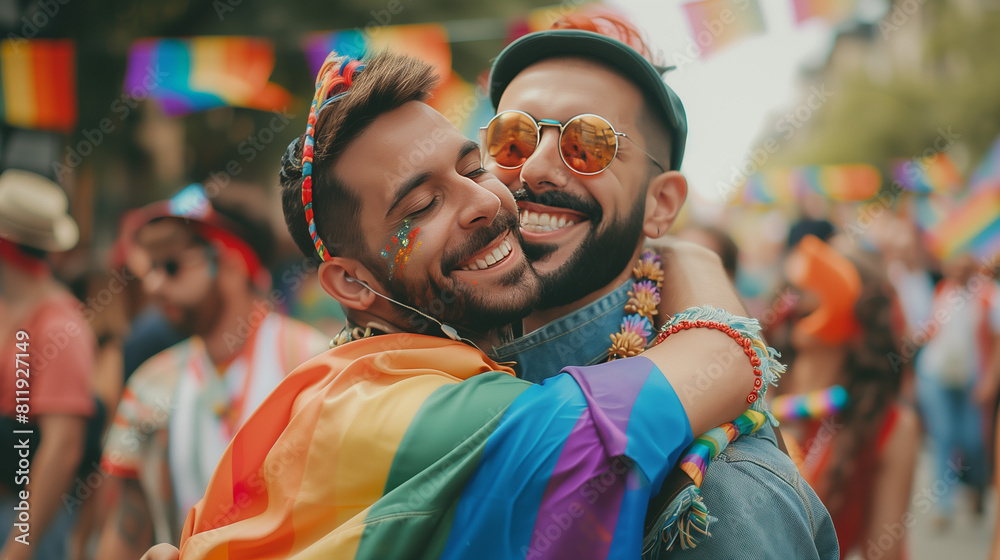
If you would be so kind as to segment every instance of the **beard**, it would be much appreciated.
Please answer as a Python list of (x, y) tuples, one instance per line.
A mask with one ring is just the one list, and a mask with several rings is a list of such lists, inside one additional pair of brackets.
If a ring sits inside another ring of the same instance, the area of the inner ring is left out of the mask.
[[(384, 273), (384, 266), (369, 257), (368, 269), (376, 272), (391, 297), (441, 321), (475, 333), (484, 333), (520, 320), (532, 311), (539, 295), (539, 283), (537, 277), (526, 260), (505, 273), (499, 280), (499, 289), (490, 289), (456, 281), (449, 275), (456, 267), (484, 249), (502, 235), (509, 231), (523, 247), (516, 214), (501, 209), (501, 213), (491, 226), (479, 229), (461, 246), (445, 254), (441, 262), (441, 278), (430, 276), (407, 279), (405, 274), (392, 277)], [(401, 326), (410, 332), (424, 333), (427, 329), (434, 331), (439, 328), (419, 313), (407, 312)]]
[[(642, 237), (645, 210), (644, 193), (638, 195), (627, 215), (609, 220), (605, 228), (600, 228), (604, 221), (600, 206), (595, 201), (587, 201), (563, 192), (549, 191), (536, 198), (526, 188), (518, 192), (518, 200), (536, 201), (542, 204), (570, 209), (585, 213), (591, 224), (591, 228), (580, 246), (558, 270), (540, 277), (542, 289), (538, 309), (549, 309), (566, 305), (579, 300), (605, 286), (622, 273), (631, 262), (633, 254)], [(524, 248), (529, 260), (535, 262), (544, 258), (557, 250), (559, 246), (552, 244), (526, 244)]]

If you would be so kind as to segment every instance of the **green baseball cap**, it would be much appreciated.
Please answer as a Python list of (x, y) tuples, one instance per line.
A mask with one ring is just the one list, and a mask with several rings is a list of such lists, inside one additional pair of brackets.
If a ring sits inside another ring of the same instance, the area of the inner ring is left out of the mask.
[(618, 71), (636, 85), (653, 105), (668, 126), (671, 137), (671, 170), (679, 170), (684, 153), (687, 133), (687, 122), (684, 107), (679, 97), (662, 79), (661, 72), (633, 48), (615, 39), (590, 31), (561, 29), (536, 32), (523, 36), (506, 47), (495, 60), (491, 69), (489, 80), (490, 97), (494, 110), (498, 105), (502, 94), (514, 77), (529, 66), (544, 59), (562, 56), (569, 56), (595, 59)]

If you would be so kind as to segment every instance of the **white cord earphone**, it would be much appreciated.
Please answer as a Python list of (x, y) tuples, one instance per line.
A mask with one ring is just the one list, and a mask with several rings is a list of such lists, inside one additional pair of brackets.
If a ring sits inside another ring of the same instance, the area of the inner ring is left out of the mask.
[(373, 289), (365, 282), (347, 275), (346, 281), (359, 284), (367, 289), (376, 295), (393, 303), (416, 313), (437, 324), (441, 330), (449, 339), (460, 342), (467, 342), (478, 348), (476, 345), (467, 339), (462, 338), (458, 333), (456, 329), (427, 314), (412, 307), (387, 296)]

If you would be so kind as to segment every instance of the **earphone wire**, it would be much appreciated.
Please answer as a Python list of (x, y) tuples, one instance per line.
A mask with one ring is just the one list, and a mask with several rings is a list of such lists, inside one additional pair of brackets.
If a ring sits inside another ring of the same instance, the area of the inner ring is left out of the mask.
[(474, 342), (467, 338), (462, 337), (455, 328), (442, 322), (436, 318), (404, 303), (398, 301), (381, 293), (374, 289), (365, 282), (348, 276), (347, 280), (361, 285), (376, 295), (393, 303), (411, 311), (437, 324), (442, 331), (449, 339), (466, 343), (482, 352), (482, 351)]

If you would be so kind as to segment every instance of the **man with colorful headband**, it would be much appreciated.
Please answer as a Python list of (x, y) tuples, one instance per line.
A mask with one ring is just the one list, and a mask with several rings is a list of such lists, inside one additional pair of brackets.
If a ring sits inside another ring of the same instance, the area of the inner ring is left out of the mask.
[(97, 556), (103, 559), (135, 559), (153, 542), (179, 542), (180, 530), (188, 510), (202, 497), (216, 464), (236, 430), (278, 382), (296, 366), (328, 348), (328, 340), (314, 329), (272, 311), (275, 302), (268, 300), (271, 276), (263, 264), (269, 253), (270, 235), (266, 225), (242, 212), (208, 198), (200, 185), (194, 183), (167, 201), (153, 203), (142, 209), (144, 224), (136, 230), (135, 241), (149, 256), (149, 269), (140, 273), (144, 289), (157, 301), (172, 324), (191, 337), (149, 359), (129, 378), (105, 443), (102, 467), (122, 489), (121, 499), (104, 528)]
[[(575, 15), (560, 22), (564, 29), (532, 33), (512, 43), (495, 60), (490, 77), (490, 95), (498, 114), (482, 132), (488, 168), (517, 195), (525, 249), (542, 281), (540, 308), (523, 322), (524, 336), (495, 347), (491, 355), (499, 361), (513, 361), (520, 377), (540, 383), (563, 366), (593, 364), (640, 353), (652, 339), (658, 309), (647, 303), (667, 296), (674, 287), (667, 280), (662, 294), (640, 255), (644, 240), (666, 234), (684, 203), (688, 187), (680, 169), (688, 127), (682, 103), (647, 59), (649, 52), (635, 28), (614, 18), (590, 19)], [(676, 532), (669, 522), (677, 515), (676, 501), (699, 500), (691, 486), (666, 489), (682, 498), (655, 500), (648, 522), (647, 558), (681, 547), (679, 557), (731, 557), (736, 549), (755, 558), (838, 558), (837, 540), (828, 512), (779, 447), (769, 425), (752, 436), (741, 438), (722, 453), (732, 428), (706, 435), (706, 447), (683, 467), (697, 485), (707, 473), (700, 493), (717, 522), (697, 524), (697, 531)], [(728, 355), (703, 361), (700, 371), (709, 372), (739, 356)], [(609, 37), (582, 29), (607, 29), (644, 52)], [(712, 392), (697, 392), (697, 399), (713, 399)], [(765, 534), (770, 537), (743, 542), (748, 536)], [(773, 531), (777, 519), (785, 520), (780, 531)], [(696, 539), (707, 528), (713, 538)]]
[[(685, 245), (667, 254), (664, 277), (676, 287), (660, 304), (676, 317), (663, 342), (641, 356), (593, 367), (571, 368), (540, 386), (520, 379), (477, 349), (489, 339), (488, 331), (524, 317), (536, 299), (538, 284), (521, 247), (514, 200), (507, 188), (480, 167), (479, 148), (423, 102), (434, 84), (433, 69), (409, 57), (380, 53), (363, 65), (331, 55), (321, 71), (305, 137), (290, 147), (281, 172), (286, 222), (299, 247), (322, 258), (319, 281), (347, 310), (351, 328), (333, 349), (302, 365), (271, 394), (240, 431), (221, 460), (205, 497), (186, 519), (181, 558), (472, 558), (618, 558), (639, 556), (646, 505), (692, 436), (740, 413), (759, 396), (752, 381), (777, 367), (759, 338), (756, 322), (728, 314), (742, 311), (716, 255)], [(717, 376), (696, 375), (698, 364), (735, 346), (748, 356), (720, 368)], [(697, 385), (713, 392), (715, 400), (695, 402), (684, 389)]]

